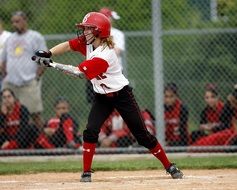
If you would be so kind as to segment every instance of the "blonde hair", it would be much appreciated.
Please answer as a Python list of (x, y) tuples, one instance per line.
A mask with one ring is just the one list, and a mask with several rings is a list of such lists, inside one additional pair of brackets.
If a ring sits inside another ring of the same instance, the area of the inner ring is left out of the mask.
[(102, 39), (103, 47), (104, 49), (107, 45), (110, 49), (114, 48), (114, 44), (115, 45), (113, 41), (113, 37), (111, 36), (107, 37), (109, 38)]

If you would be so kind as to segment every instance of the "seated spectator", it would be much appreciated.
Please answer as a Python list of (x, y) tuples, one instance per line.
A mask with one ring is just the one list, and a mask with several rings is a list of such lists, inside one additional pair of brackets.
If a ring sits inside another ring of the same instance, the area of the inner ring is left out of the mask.
[(207, 136), (211, 134), (213, 134), (212, 129), (219, 125), (220, 125), (220, 116), (222, 109), (223, 111), (224, 104), (219, 98), (217, 90), (215, 86), (211, 84), (209, 84), (206, 86), (204, 98), (206, 105), (204, 109), (202, 111), (200, 117), (200, 125), (198, 130), (192, 132), (191, 136), (192, 142), (193, 143), (202, 137)]
[(188, 122), (188, 111), (186, 107), (179, 98), (178, 95), (178, 89), (175, 83), (169, 83), (165, 86), (164, 93), (164, 100), (165, 130), (165, 135), (166, 145), (169, 146), (185, 146), (189, 144)]
[(70, 148), (79, 148), (81, 144), (80, 135), (78, 131), (78, 126), (74, 119), (70, 116), (69, 111), (70, 107), (68, 102), (67, 100), (63, 98), (58, 98), (60, 99), (57, 99), (54, 106), (55, 110), (55, 116), (48, 120), (45, 127), (44, 126), (43, 132), (39, 134), (38, 138), (36, 140), (34, 147), (37, 148), (43, 148), (47, 149), (63, 147)]
[(31, 144), (34, 140), (37, 134), (37, 130), (35, 126), (29, 125), (29, 119), (30, 115), (28, 109), (24, 106), (17, 100), (13, 91), (9, 89), (4, 89), (1, 93), (1, 97), (2, 101), (1, 103), (0, 124), (0, 143), (1, 149), (8, 149), (27, 148), (31, 146)]
[(220, 122), (215, 125), (211, 126), (211, 129), (209, 129), (210, 133), (209, 135), (201, 138), (192, 144), (194, 146), (207, 146), (224, 145), (231, 144), (236, 141), (235, 140), (236, 128), (236, 124), (235, 122), (237, 118), (236, 112), (237, 114), (237, 86), (235, 86), (235, 88), (233, 92), (227, 97), (227, 102), (225, 103), (220, 115), (219, 121)]
[[(135, 139), (128, 128), (126, 124), (119, 113), (115, 110), (105, 122), (102, 127), (99, 136), (99, 143), (100, 147), (126, 147), (131, 146), (136, 144), (136, 140)], [(147, 109), (141, 111), (142, 116), (145, 122), (146, 127), (149, 132), (153, 135), (155, 135), (154, 118), (151, 114)]]

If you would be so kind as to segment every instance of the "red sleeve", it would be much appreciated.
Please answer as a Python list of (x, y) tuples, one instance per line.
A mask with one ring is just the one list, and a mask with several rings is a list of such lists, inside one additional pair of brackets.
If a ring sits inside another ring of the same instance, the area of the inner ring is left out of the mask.
[(9, 140), (9, 143), (7, 145), (2, 148), (2, 149), (6, 150), (11, 149), (17, 149), (18, 147), (18, 143), (14, 140)]
[(69, 142), (71, 141), (74, 140), (73, 131), (74, 130), (73, 127), (73, 121), (70, 119), (68, 119), (64, 121), (63, 126), (63, 131), (66, 137), (68, 143)]
[(108, 62), (101, 58), (95, 57), (94, 58), (90, 60), (86, 60), (81, 63), (78, 67), (86, 76), (89, 80), (90, 80), (105, 72), (109, 66)]
[(51, 118), (47, 123), (47, 127), (54, 129), (57, 129), (59, 125), (60, 121), (60, 119), (55, 117), (56, 118)]
[(77, 51), (81, 53), (85, 56), (86, 56), (86, 47), (85, 38), (82, 36), (80, 36), (80, 37), (69, 40), (69, 43), (70, 47), (73, 51)]

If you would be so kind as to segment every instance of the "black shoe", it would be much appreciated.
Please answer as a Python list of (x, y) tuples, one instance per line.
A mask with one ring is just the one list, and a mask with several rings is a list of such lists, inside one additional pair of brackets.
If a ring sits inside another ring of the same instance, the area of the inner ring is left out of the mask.
[(80, 182), (91, 182), (91, 172), (83, 172), (81, 176)]
[(167, 170), (166, 168), (167, 173), (169, 173), (172, 177), (174, 179), (182, 179), (183, 177), (183, 173), (178, 169), (174, 163), (173, 162)]

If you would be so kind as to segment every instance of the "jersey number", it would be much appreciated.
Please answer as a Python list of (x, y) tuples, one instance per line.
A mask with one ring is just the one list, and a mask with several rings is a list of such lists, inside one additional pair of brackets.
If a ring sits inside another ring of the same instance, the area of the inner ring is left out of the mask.
[[(105, 73), (102, 73), (96, 77), (97, 80), (101, 80), (106, 78), (108, 77), (103, 74)], [(103, 88), (111, 89), (108, 87), (108, 86), (103, 83), (99, 85)]]
[(101, 80), (107, 78), (104, 74), (105, 73), (102, 73), (96, 77), (97, 80)]

